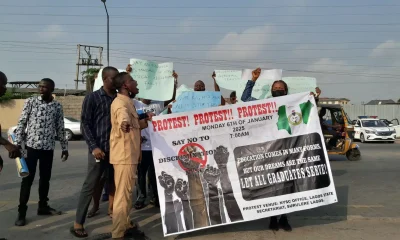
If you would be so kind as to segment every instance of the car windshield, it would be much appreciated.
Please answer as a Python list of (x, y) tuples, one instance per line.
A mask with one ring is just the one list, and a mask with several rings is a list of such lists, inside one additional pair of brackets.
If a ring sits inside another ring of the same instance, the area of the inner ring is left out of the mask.
[(387, 125), (383, 122), (379, 120), (362, 120), (363, 127), (386, 127)]
[(71, 122), (79, 122), (79, 120), (69, 117), (63, 117), (66, 119)]

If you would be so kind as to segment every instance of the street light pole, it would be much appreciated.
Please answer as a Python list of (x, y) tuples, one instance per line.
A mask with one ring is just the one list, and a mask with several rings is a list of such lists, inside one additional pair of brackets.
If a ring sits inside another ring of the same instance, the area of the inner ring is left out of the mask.
[(106, 0), (101, 0), (103, 3), (106, 11), (107, 17), (107, 66), (109, 66), (109, 16), (108, 11), (106, 5)]

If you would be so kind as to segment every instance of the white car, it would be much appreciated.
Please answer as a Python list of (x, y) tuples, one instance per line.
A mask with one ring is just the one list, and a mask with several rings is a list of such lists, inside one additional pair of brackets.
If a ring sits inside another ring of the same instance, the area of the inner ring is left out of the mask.
[(396, 130), (392, 127), (387, 126), (382, 120), (370, 118), (361, 119), (357, 120), (354, 128), (355, 132), (354, 139), (360, 140), (361, 142), (378, 141), (384, 141), (394, 143), (396, 139)]
[[(64, 117), (64, 119), (65, 135), (67, 140), (72, 140), (72, 138), (79, 136), (81, 136), (80, 121), (70, 117)], [(10, 133), (14, 132), (17, 127), (18, 126), (12, 126), (8, 131), (8, 133)]]

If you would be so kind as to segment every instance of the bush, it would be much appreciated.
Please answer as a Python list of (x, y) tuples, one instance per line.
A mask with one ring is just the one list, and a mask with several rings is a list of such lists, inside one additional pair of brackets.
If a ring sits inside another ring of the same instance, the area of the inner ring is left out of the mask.
[(0, 96), (0, 103), (4, 103), (9, 101), (13, 99), (14, 97), (12, 91), (8, 90), (7, 91), (1, 98)]

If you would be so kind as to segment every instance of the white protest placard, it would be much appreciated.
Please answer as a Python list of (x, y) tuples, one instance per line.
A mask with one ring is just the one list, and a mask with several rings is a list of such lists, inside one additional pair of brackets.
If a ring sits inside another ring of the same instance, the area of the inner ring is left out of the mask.
[(215, 70), (216, 77), (216, 81), (219, 87), (226, 89), (233, 90), (235, 90), (237, 85), (241, 82), (242, 78), (242, 71), (238, 70)]
[(139, 98), (155, 100), (160, 101), (167, 101), (172, 99), (174, 88), (173, 66), (172, 62), (158, 64), (158, 63), (150, 61), (137, 59), (130, 59), (130, 64), (132, 65), (132, 69), (131, 76), (138, 82), (139, 94), (137, 95)]
[(318, 116), (318, 111), (313, 97), (306, 92), (282, 97), (167, 115), (153, 117), (149, 124), (153, 155), (158, 182), (158, 192), (161, 210), (163, 231), (165, 236), (235, 223), (254, 220), (322, 206), (337, 202), (335, 188)]
[[(282, 69), (271, 69), (267, 70), (261, 70), (261, 73), (255, 84), (253, 88), (252, 94), (252, 98), (253, 97), (257, 99), (265, 99), (269, 97), (268, 94), (270, 91), (271, 85), (274, 81), (283, 79), (282, 78)], [(243, 69), (242, 79), (249, 80), (253, 79), (252, 78), (252, 71), (254, 71), (254, 69), (245, 69), (244, 71)], [(241, 95), (243, 92), (242, 90)], [(244, 91), (244, 86), (243, 89)]]

